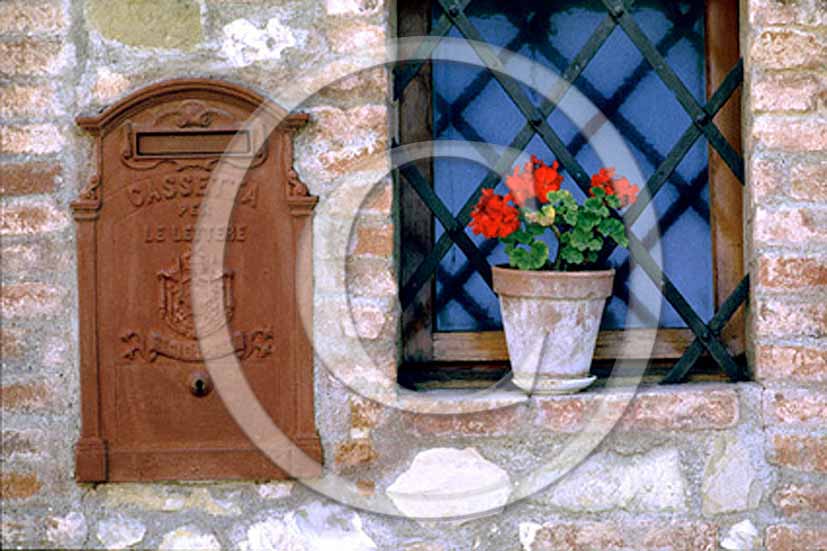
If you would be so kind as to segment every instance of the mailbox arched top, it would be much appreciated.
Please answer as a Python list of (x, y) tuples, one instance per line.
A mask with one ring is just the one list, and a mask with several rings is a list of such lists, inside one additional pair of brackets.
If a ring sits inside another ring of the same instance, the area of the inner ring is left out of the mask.
[(131, 115), (166, 102), (191, 99), (210, 99), (215, 101), (233, 103), (247, 108), (251, 114), (259, 108), (263, 108), (264, 112), (278, 122), (278, 128), (292, 130), (300, 128), (308, 122), (308, 115), (290, 113), (272, 101), (253, 91), (239, 85), (225, 81), (201, 78), (179, 79), (165, 81), (148, 86), (136, 91), (103, 110), (99, 115), (78, 117), (76, 121), (79, 126), (95, 134), (104, 134)]

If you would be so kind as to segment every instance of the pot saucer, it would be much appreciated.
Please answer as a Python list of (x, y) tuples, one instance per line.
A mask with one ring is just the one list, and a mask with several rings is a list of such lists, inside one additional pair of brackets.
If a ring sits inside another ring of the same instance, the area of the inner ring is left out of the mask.
[(526, 381), (527, 384), (523, 385), (515, 379), (514, 383), (519, 387), (528, 393), (535, 395), (555, 395), (570, 394), (578, 392), (590, 386), (597, 378), (595, 375), (590, 377), (573, 379), (548, 379), (538, 378), (535, 380)]

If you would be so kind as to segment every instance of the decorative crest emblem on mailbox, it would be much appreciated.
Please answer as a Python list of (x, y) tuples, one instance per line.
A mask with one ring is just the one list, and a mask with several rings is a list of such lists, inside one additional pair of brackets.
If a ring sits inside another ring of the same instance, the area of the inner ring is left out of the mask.
[[(121, 340), (129, 345), (123, 356), (130, 361), (140, 357), (150, 362), (161, 356), (187, 362), (201, 362), (203, 358), (197, 338), (192, 297), (192, 284), (204, 285), (204, 290), (197, 295), (206, 297), (200, 311), (203, 317), (202, 337), (208, 337), (231, 321), (234, 311), (233, 286), (233, 273), (222, 269), (219, 264), (207, 262), (203, 275), (193, 275), (191, 253), (186, 252), (178, 255), (171, 267), (157, 271), (159, 286), (159, 314), (169, 329), (186, 340), (165, 335), (157, 329), (151, 329), (146, 333), (135, 330), (125, 331)], [(268, 357), (272, 352), (273, 333), (271, 326), (250, 331), (232, 331), (232, 350), (240, 359)]]
[[(171, 268), (158, 272), (160, 288), (160, 299), (159, 308), (161, 317), (169, 327), (179, 334), (190, 339), (196, 339), (196, 334), (192, 303), (192, 290), (193, 276), (191, 268), (191, 258), (188, 252), (179, 256)], [(209, 335), (231, 320), (233, 312), (232, 286), (233, 276), (231, 272), (216, 272), (200, 275), (198, 283), (203, 284), (207, 295), (200, 311), (203, 312), (204, 326), (204, 336)]]

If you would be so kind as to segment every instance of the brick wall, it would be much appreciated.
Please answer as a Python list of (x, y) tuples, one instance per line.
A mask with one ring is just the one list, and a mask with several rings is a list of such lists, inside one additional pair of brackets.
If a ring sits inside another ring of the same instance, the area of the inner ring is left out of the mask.
[(3, 2), (0, 6), (0, 27), (4, 30), (0, 46), (0, 109), (0, 154), (3, 158), (2, 171), (3, 219), (0, 223), (2, 266), (2, 334), (3, 371), (1, 392), (3, 424), (3, 463), (0, 486), (4, 503), (23, 502), (33, 505), (67, 504), (78, 498), (80, 492), (71, 482), (71, 474), (64, 472), (71, 463), (71, 451), (62, 444), (61, 432), (76, 433), (78, 421), (76, 324), (73, 227), (66, 207), (74, 191), (73, 180), (74, 162), (71, 150), (76, 140), (70, 121), (74, 80), (71, 68), (75, 61), (75, 48), (70, 36), (71, 18), (67, 4), (41, 2)]
[(748, 150), (749, 198), (751, 254), (751, 271), (755, 275), (752, 308), (752, 336), (754, 340), (754, 366), (757, 379), (768, 382), (810, 384), (824, 382), (825, 370), (818, 368), (827, 362), (827, 311), (824, 298), (827, 287), (827, 122), (827, 39), (824, 6), (813, 2), (785, 2), (759, 1), (750, 4), (749, 23), (745, 43), (747, 94), (745, 100), (745, 134)]
[(825, 513), (824, 474), (827, 468), (827, 392), (824, 385), (827, 380), (827, 192), (827, 8), (823, 2), (778, 2), (765, 0), (750, 2), (744, 47), (746, 65), (745, 132), (749, 181), (749, 215), (750, 266), (754, 279), (751, 313), (752, 360), (756, 379), (762, 383), (768, 459), (778, 467), (780, 482), (773, 492), (772, 501), (785, 523), (766, 528), (767, 549), (811, 549), (827, 546), (827, 531), (817, 526), (798, 526)]
[[(418, 523), (346, 508), (295, 483), (133, 484), (77, 485), (73, 480), (72, 446), (79, 431), (77, 303), (73, 227), (67, 206), (91, 175), (91, 139), (74, 126), (74, 115), (95, 111), (134, 90), (163, 79), (209, 75), (242, 84), (291, 107), (329, 74), (371, 64), (370, 52), (392, 34), (392, 6), (381, 0), (144, 0), (3, 0), (0, 4), (0, 179), (2, 190), (2, 386), (2, 540), (7, 547), (145, 547), (320, 549), (331, 539), (353, 548), (417, 551), (549, 549), (736, 549), (799, 550), (827, 548), (827, 195), (827, 4), (822, 0), (745, 0), (742, 9), (742, 50), (745, 56), (744, 131), (748, 178), (745, 241), (753, 284), (748, 350), (756, 382), (733, 385), (688, 385), (645, 390), (633, 398), (626, 390), (526, 401), (505, 393), (478, 400), (449, 396), (398, 396), (395, 384), (398, 312), (391, 182), (387, 174), (392, 109), (386, 70), (369, 69), (324, 87), (300, 106), (312, 119), (296, 140), (297, 170), (320, 200), (314, 220), (317, 415), (328, 467), (351, 482), (365, 500), (383, 497), (424, 452), (443, 454), (434, 471), (416, 470), (424, 481), (454, 467), (449, 450), (475, 449), (461, 458), (486, 473), (504, 470), (515, 493), (521, 477), (583, 430), (603, 407), (619, 425), (568, 478), (489, 517), (462, 523)], [(355, 395), (345, 384), (395, 407), (389, 408)], [(351, 232), (348, 218), (360, 213)]]

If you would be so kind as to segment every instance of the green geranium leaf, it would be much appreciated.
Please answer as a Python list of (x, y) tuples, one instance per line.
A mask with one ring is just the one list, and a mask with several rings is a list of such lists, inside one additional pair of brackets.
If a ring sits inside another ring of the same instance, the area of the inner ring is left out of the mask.
[(530, 244), (532, 240), (532, 235), (528, 231), (522, 230), (518, 230), (514, 232), (510, 236), (518, 243), (526, 245)]
[(579, 215), (577, 222), (577, 227), (587, 231), (591, 230), (600, 223), (601, 219), (598, 215), (591, 211), (584, 211)]
[(625, 234), (625, 227), (621, 221), (616, 219), (609, 218), (601, 221), (598, 227), (598, 232), (605, 236), (611, 236), (619, 234)]
[(577, 224), (579, 212), (576, 204), (573, 207), (561, 206), (558, 212), (565, 223), (569, 225), (574, 226)]
[(625, 234), (623, 235), (613, 235), (611, 236), (614, 241), (619, 245), (627, 249), (629, 245), (629, 241)]
[(571, 247), (563, 247), (559, 253), (561, 257), (566, 263), (574, 265), (583, 263), (584, 259), (583, 253), (576, 249)]
[(559, 190), (557, 191), (552, 191), (547, 193), (547, 199), (548, 203), (554, 205), (562, 201), (564, 192)]
[(576, 249), (580, 251), (586, 250), (591, 239), (591, 232), (583, 230), (580, 226), (573, 229), (571, 233), (571, 238), (570, 245)]
[(613, 195), (607, 195), (605, 198), (606, 204), (610, 207), (614, 209), (619, 209), (621, 206), (621, 201), (617, 196)]
[(531, 243), (530, 248), (514, 247), (505, 250), (509, 257), (509, 266), (523, 270), (539, 270), (547, 263), (549, 252), (547, 245), (542, 242), (535, 241)]
[(603, 206), (603, 202), (600, 198), (596, 197), (589, 197), (584, 201), (583, 206), (587, 211), (595, 212), (595, 213), (599, 211)]
[(532, 270), (537, 270), (543, 267), (549, 259), (549, 250), (547, 245), (543, 242), (535, 241), (531, 246), (529, 253), (529, 257)]
[(518, 248), (514, 248), (508, 252), (509, 260), (509, 265), (514, 268), (523, 269), (528, 269), (523, 267), (525, 262), (525, 256), (526, 250)]

